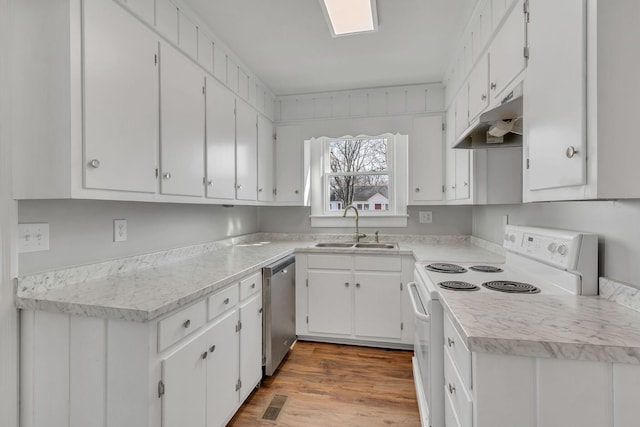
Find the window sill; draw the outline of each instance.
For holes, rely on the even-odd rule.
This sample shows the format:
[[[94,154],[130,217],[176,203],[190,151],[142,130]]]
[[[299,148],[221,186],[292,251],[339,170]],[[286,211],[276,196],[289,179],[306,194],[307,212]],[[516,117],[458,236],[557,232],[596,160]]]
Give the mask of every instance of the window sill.
[[[378,227],[407,227],[408,215],[365,215],[361,214],[359,218],[359,228]],[[355,224],[353,213],[349,213],[346,218],[341,215],[310,215],[311,227],[342,228],[353,228]]]

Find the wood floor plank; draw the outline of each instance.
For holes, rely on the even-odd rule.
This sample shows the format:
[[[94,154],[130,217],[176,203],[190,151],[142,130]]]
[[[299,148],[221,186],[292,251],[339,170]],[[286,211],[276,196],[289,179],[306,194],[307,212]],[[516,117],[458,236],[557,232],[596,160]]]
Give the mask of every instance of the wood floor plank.
[[[340,426],[381,426],[398,425],[412,427],[421,425],[414,388],[411,362],[412,352],[322,343],[298,342],[274,376],[266,378],[261,387],[253,392],[228,425],[236,427],[251,426],[313,427]],[[257,420],[275,393],[288,395],[289,399],[276,423]]]

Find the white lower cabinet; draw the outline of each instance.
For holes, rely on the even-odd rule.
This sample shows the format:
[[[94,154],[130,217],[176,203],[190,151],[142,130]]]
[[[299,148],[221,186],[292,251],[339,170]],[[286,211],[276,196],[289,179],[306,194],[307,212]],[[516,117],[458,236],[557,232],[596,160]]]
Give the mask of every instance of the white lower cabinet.
[[[607,362],[528,357],[474,352],[468,350],[449,317],[445,316],[444,356],[445,394],[445,419],[447,427],[536,427],[540,426],[623,427],[635,426],[640,415],[638,405],[629,405],[640,381],[640,365],[631,365]]]
[[[298,337],[302,339],[319,339],[324,341],[345,342],[373,342],[389,344],[411,344],[413,340],[413,322],[405,284],[411,281],[406,272],[411,273],[411,257],[380,255],[340,255],[304,254],[296,254],[296,325]]]
[[[23,427],[119,427],[124,426],[147,427],[224,427],[262,378],[262,312],[261,271],[186,307],[177,310],[155,321],[143,322],[75,316],[66,314],[27,310],[22,310],[21,389],[21,418]]]

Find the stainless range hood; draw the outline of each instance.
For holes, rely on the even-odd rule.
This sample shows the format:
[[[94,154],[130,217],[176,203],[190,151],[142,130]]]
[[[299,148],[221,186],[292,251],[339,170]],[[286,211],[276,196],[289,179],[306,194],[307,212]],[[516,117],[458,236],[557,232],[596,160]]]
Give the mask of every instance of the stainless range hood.
[[[523,113],[522,90],[522,85],[519,85],[504,98],[499,106],[485,112],[480,115],[478,120],[467,129],[454,144],[453,148],[458,149],[480,149],[514,147],[522,147],[522,117]]]

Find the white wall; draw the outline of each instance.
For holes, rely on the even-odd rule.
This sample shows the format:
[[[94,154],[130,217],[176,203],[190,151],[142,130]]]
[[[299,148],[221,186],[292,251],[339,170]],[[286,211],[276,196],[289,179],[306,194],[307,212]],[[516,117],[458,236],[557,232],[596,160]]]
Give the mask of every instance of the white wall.
[[[50,251],[19,254],[19,275],[102,261],[218,240],[228,237],[258,232],[257,207],[238,206],[230,208],[214,205],[201,205],[100,201],[78,200],[30,200],[18,202],[18,217],[20,223],[45,222],[50,224]],[[128,241],[113,243],[113,219],[126,219],[128,227]]]
[[[599,275],[615,280],[628,283],[640,289],[640,200],[628,200],[624,201],[593,201],[540,203],[517,205],[477,206],[473,208],[473,234],[478,237],[502,244],[502,215],[509,215],[509,223],[514,224],[570,229],[599,234]]]
[[[16,271],[13,240],[15,236],[16,220],[16,203],[11,200],[11,164],[10,146],[11,124],[10,117],[11,113],[10,96],[10,62],[8,58],[10,51],[10,40],[9,36],[10,22],[9,15],[10,0],[0,0],[0,425],[8,427],[18,427],[18,400],[19,390],[18,375],[19,371],[18,354],[19,343],[18,322],[18,311],[15,307],[13,283],[11,279]]]
[[[361,227],[361,231],[371,236],[377,229],[382,234],[433,235],[442,235],[457,234],[470,235],[472,228],[472,206],[409,206],[408,211],[409,217],[407,227],[393,228],[376,227],[372,228]],[[352,213],[348,213],[348,218],[344,218],[345,227],[337,228],[311,228],[309,216],[310,212],[310,207],[260,207],[259,212],[259,220],[260,230],[266,232],[313,233],[350,233],[354,231],[355,224]],[[433,211],[433,224],[419,224],[419,211]]]

